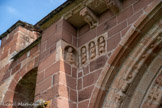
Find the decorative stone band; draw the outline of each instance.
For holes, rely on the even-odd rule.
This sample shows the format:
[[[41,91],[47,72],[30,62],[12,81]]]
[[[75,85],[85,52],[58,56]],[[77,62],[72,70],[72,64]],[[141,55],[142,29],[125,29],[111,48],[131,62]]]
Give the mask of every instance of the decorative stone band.
[[[99,36],[88,42],[86,42],[88,43],[84,45],[79,48],[79,54],[80,54],[79,58],[79,62],[80,66],[84,66],[85,65],[92,60],[93,60],[106,53],[107,49],[106,51],[107,47],[107,33],[104,34]]]
[[[161,103],[162,95],[162,68],[161,68],[159,73],[160,73],[156,79],[154,81],[151,87],[150,88],[150,89],[146,96],[147,96],[144,102],[143,101],[143,106],[141,107],[148,107],[152,106],[150,107],[155,106],[159,107]]]

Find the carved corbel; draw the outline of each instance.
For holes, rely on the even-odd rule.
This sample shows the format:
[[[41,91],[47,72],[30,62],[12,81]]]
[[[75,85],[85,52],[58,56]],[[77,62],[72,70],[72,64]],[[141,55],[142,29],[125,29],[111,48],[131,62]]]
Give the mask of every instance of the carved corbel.
[[[105,0],[105,2],[108,8],[115,14],[119,12],[119,7],[115,1],[116,0]]]
[[[97,26],[97,22],[98,20],[94,13],[89,9],[86,7],[84,8],[80,11],[80,15],[84,18],[85,22],[89,24],[87,25],[89,25],[91,29]]]

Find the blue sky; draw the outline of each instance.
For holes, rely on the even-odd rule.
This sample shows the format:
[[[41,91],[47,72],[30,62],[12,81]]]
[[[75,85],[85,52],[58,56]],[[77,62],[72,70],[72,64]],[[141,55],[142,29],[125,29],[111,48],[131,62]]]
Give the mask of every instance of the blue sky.
[[[56,8],[66,1],[67,0],[0,0],[0,34],[4,33],[7,29],[11,27],[13,24],[19,20],[21,20],[31,24],[35,24],[49,13]]]

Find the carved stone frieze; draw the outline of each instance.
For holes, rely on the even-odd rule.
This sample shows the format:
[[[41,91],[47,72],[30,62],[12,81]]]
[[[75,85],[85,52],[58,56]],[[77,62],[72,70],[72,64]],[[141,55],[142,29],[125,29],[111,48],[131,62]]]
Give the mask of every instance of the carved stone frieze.
[[[120,105],[122,102],[125,96],[125,95],[122,91],[118,91],[116,94],[115,99],[115,103],[113,107],[120,107]]]
[[[152,86],[147,96],[147,98],[145,102],[146,103],[148,103],[146,105],[149,103],[150,106],[155,103],[158,105],[160,105],[162,97],[162,75],[159,75]]]
[[[123,92],[119,91],[118,91],[115,98],[117,100],[115,101],[121,103],[125,95]]]
[[[152,104],[153,101],[156,101],[160,98],[158,98],[160,94],[160,87],[158,86],[156,86],[152,88],[148,96],[148,102],[149,100]]]
[[[100,36],[95,38],[83,46],[80,47],[80,65],[82,65],[86,63],[86,62],[88,63],[93,60],[94,60],[100,56],[103,56],[101,55],[105,54],[106,50],[106,45],[107,33],[104,34]]]
[[[91,29],[97,26],[98,19],[94,13],[87,7],[83,8],[80,12],[80,15],[83,17],[85,22],[89,25]]]

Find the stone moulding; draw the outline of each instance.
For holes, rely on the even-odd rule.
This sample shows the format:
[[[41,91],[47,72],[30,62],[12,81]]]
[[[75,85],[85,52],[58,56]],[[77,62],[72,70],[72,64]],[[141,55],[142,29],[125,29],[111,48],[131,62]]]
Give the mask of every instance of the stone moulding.
[[[47,28],[48,27],[52,24],[51,21],[51,19],[53,23],[59,19],[62,15],[57,15],[58,13],[62,13],[61,14],[63,13],[61,12],[66,10],[64,8],[69,6],[70,5],[74,2],[76,1],[74,0],[67,0],[67,1],[57,8],[50,13],[45,17],[39,21],[39,22],[34,25],[40,27],[43,29]],[[54,22],[53,19],[54,15],[56,18],[55,17]]]
[[[79,12],[80,12],[80,10],[84,8],[84,6],[81,2],[79,5],[68,12],[64,15],[63,16],[64,19],[67,20],[75,14]]]
[[[146,86],[147,83],[145,81],[149,82],[151,78],[152,80],[150,81],[152,81],[149,88],[148,89],[146,93],[143,97],[144,97],[143,102],[141,102],[141,106],[143,107],[147,107],[146,108],[151,106],[155,104],[153,103],[156,103],[156,107],[158,107],[161,102],[162,93],[161,86],[162,88],[161,82],[162,84],[162,68],[160,66],[159,62],[159,58],[157,58],[154,62],[153,64],[156,65],[157,65],[156,63],[158,63],[157,69],[156,67],[156,69],[152,69],[154,68],[152,64],[152,67],[150,67],[150,69],[149,73],[154,72],[158,73],[156,75],[149,78],[147,76],[147,80],[146,77],[143,82],[144,82]],[[131,105],[129,106],[133,106],[135,104],[131,102]],[[162,65],[162,62],[160,62],[161,63]]]
[[[160,19],[160,18],[162,14],[162,6],[161,8],[162,2],[158,0],[156,0],[144,10],[144,11],[149,14],[145,15],[147,14],[142,14],[132,26],[125,35],[118,46],[110,57],[107,63],[108,63],[103,70],[96,84],[92,94],[91,97],[90,103],[88,107],[98,108],[102,106],[103,105],[103,101],[107,91],[109,88],[111,84],[110,82],[111,82],[115,75],[116,73],[117,75],[116,71],[115,66],[118,66],[120,62],[118,61],[121,60],[121,57],[124,57],[125,51],[126,53],[129,49],[129,47],[139,36],[137,35],[142,35],[140,34],[149,29],[150,29],[149,27],[154,24],[151,22],[155,22],[157,21],[153,21],[156,16],[156,19]],[[160,47],[159,44],[160,46],[159,41],[158,44],[154,47]],[[109,106],[112,107],[118,107],[120,106],[118,103],[118,106]],[[121,96],[119,96],[119,99],[121,99]],[[145,57],[145,55],[141,56],[144,57]],[[155,38],[154,38],[155,40],[157,39]],[[152,46],[151,44],[150,48]],[[118,93],[121,94],[123,93]]]

